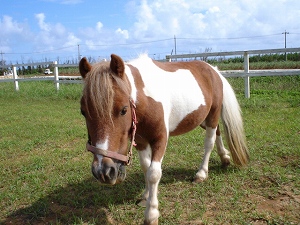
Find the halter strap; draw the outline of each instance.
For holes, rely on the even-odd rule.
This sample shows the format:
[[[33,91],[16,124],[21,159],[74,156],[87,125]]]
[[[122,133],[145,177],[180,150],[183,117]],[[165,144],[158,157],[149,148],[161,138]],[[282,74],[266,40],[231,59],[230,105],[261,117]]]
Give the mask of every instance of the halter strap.
[[[111,151],[107,150],[104,150],[96,147],[90,144],[89,141],[86,144],[86,149],[91,152],[95,154],[96,154],[111,158],[116,159],[123,162],[128,162],[128,156],[123,155],[116,152]]]
[[[133,100],[131,99],[130,98],[130,103],[132,114],[132,118],[131,137],[131,142],[127,156],[120,154],[119,153],[107,150],[103,150],[92,145],[91,144],[89,140],[86,144],[86,149],[91,152],[95,154],[101,155],[107,157],[118,160],[123,162],[127,165],[130,165],[132,162],[132,152],[133,146],[136,146],[135,140],[136,128],[137,120],[136,113],[135,108],[136,110],[136,106]]]

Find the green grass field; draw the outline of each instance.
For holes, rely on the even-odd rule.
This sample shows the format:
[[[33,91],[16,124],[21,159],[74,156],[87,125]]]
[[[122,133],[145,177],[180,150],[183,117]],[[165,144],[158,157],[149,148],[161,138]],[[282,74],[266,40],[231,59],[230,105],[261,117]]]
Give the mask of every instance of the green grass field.
[[[125,182],[117,186],[101,186],[93,177],[90,170],[92,155],[85,150],[86,134],[85,122],[80,114],[79,103],[82,85],[61,85],[61,90],[57,93],[52,82],[25,82],[20,84],[20,91],[15,93],[13,83],[0,83],[1,132],[0,137],[0,224],[142,224],[144,208],[137,207],[136,202],[140,197],[144,186],[144,180],[135,151],[133,165],[127,168],[127,177]],[[248,167],[239,169],[232,165],[222,170],[216,151],[212,154],[209,166],[209,179],[200,185],[191,183],[202,158],[204,131],[197,129],[185,135],[171,138],[163,164],[163,176],[159,186],[160,224],[300,224],[300,76],[290,76],[288,77],[273,77],[251,78],[251,99],[244,99],[243,80],[238,78],[228,79],[235,89],[242,108],[246,134],[251,156],[251,161]]]

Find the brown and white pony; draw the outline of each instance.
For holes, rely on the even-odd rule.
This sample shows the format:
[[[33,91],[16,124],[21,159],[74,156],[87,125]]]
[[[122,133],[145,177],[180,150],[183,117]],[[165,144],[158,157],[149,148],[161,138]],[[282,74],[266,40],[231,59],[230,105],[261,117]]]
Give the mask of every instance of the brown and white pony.
[[[225,167],[231,163],[229,153],[224,147],[219,128],[219,118],[222,119],[226,138],[234,164],[242,166],[247,164],[249,157],[245,139],[239,104],[231,87],[224,77],[212,66],[202,61],[180,62],[168,62],[164,63],[155,61],[144,55],[126,64],[118,55],[111,54],[111,62],[101,62],[91,66],[85,58],[80,61],[79,68],[85,84],[81,101],[81,111],[86,120],[88,135],[87,149],[93,153],[92,172],[95,178],[102,183],[114,185],[123,181],[126,175],[125,166],[130,162],[133,144],[138,151],[141,167],[145,175],[145,190],[143,197],[146,206],[144,224],[158,224],[159,213],[158,208],[158,185],[162,175],[161,165],[167,146],[169,136],[183,134],[199,126],[203,127],[206,131],[204,146],[205,152],[204,157],[193,181],[200,182],[208,178],[208,166],[209,158],[215,142],[222,163]],[[132,141],[128,151],[128,140]]]

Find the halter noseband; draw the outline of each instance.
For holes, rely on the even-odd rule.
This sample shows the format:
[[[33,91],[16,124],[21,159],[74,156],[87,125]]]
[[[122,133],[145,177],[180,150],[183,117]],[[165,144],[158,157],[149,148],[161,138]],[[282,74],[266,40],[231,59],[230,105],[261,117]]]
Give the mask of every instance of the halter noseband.
[[[119,153],[107,150],[103,150],[92,145],[91,144],[89,140],[86,144],[86,149],[94,154],[102,155],[103,156],[118,160],[123,162],[127,165],[130,165],[132,162],[132,152],[133,146],[136,146],[135,140],[136,128],[137,121],[135,109],[136,109],[136,106],[133,100],[131,99],[130,98],[130,103],[132,114],[132,118],[131,137],[131,142],[127,156],[120,154]]]

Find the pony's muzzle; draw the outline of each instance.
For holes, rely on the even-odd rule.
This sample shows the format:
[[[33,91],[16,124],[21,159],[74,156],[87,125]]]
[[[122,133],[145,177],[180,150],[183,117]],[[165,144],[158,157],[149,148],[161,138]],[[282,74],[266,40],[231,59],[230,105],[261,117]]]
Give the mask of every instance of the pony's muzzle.
[[[126,169],[124,164],[119,162],[115,162],[111,159],[106,157],[103,157],[102,162],[97,162],[94,161],[92,165],[92,173],[97,180],[104,184],[114,185],[115,184],[120,183],[125,180],[126,174]]]

